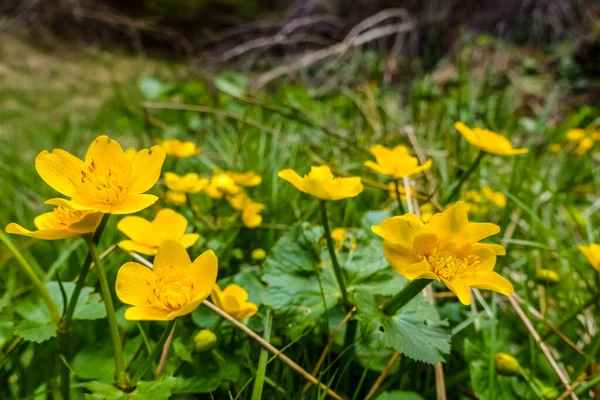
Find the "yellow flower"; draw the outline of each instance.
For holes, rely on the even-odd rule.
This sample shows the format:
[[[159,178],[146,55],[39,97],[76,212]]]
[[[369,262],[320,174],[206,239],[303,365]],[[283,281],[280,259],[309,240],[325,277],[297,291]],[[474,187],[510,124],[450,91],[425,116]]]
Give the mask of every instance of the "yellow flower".
[[[261,225],[262,221],[262,216],[259,214],[267,207],[263,204],[253,202],[247,205],[246,205],[242,212],[242,221],[245,227],[250,228],[255,228]]]
[[[209,180],[205,178],[200,178],[197,173],[189,173],[185,175],[181,176],[171,172],[166,172],[164,175],[165,183],[168,189],[172,191],[184,193],[198,193],[208,184]]]
[[[121,214],[135,213],[151,205],[157,200],[157,196],[143,193],[152,188],[158,179],[165,156],[164,148],[157,146],[139,151],[133,160],[129,161],[118,142],[105,136],[100,136],[92,142],[88,149],[84,161],[63,150],[56,149],[51,152],[43,151],[37,156],[35,163],[36,169],[42,179],[54,189],[66,196],[71,197],[69,204],[74,209],[99,211],[104,213]]]
[[[505,249],[499,245],[478,243],[479,241],[500,231],[497,225],[490,223],[474,223],[468,221],[466,206],[462,201],[442,212],[435,214],[427,224],[424,224],[412,213],[385,219],[381,224],[372,227],[373,232],[382,237],[385,256],[391,266],[400,274],[410,280],[421,279],[433,279],[444,282],[449,289],[454,292],[462,303],[467,305],[471,303],[470,287],[492,290],[508,296],[514,291],[512,284],[493,270],[496,262],[496,255],[505,255]]]
[[[266,252],[264,249],[260,248],[259,248],[252,251],[251,256],[252,260],[257,261],[261,261],[265,259],[266,257]]]
[[[583,253],[586,258],[599,273],[600,271],[600,244],[592,243],[588,246],[580,245],[579,250]]]
[[[331,238],[341,247],[342,244],[345,239],[347,232],[347,230],[343,228],[336,228],[331,231]]]
[[[221,290],[218,284],[215,284],[211,293],[211,299],[215,305],[239,321],[253,316],[258,310],[257,305],[248,301],[248,292],[237,284],[230,284],[223,290]]]
[[[551,143],[549,146],[549,150],[554,153],[557,153],[561,151],[562,147],[563,146],[559,143]]]
[[[256,186],[261,184],[262,180],[261,176],[252,171],[248,171],[243,173],[231,172],[227,172],[227,175],[233,180],[235,184],[242,186],[249,187]]]
[[[186,203],[187,199],[187,197],[185,193],[184,193],[168,190],[165,195],[164,199],[166,203],[171,204],[178,206],[180,206]]]
[[[590,138],[586,137],[582,139],[581,139],[579,143],[579,144],[575,150],[576,154],[581,155],[585,154],[589,149],[593,147],[594,143],[594,141]]]
[[[134,262],[128,262],[119,269],[116,281],[116,294],[122,302],[133,306],[125,310],[125,318],[129,320],[171,320],[179,316],[185,315],[194,311],[197,306],[208,297],[216,281],[218,266],[217,256],[210,250],[206,251],[192,263],[184,247],[175,241],[168,240],[161,244],[155,257],[153,269]]]
[[[503,208],[506,206],[507,200],[506,196],[503,194],[505,193],[493,191],[490,187],[486,185],[482,189],[483,192],[485,197],[495,205],[498,207]]]
[[[51,212],[45,213],[38,216],[34,219],[34,224],[38,230],[34,231],[30,231],[15,223],[11,223],[6,226],[6,232],[12,234],[17,234],[45,240],[53,240],[78,237],[95,232],[104,214],[89,210],[76,210],[71,208],[68,201],[58,198],[49,200],[44,204],[51,204],[57,207]]]
[[[127,251],[131,251],[153,256],[156,255],[158,249],[161,244],[167,240],[172,240],[177,242],[185,248],[189,248],[195,244],[199,238],[199,234],[185,234],[189,222],[181,215],[170,209],[162,209],[156,215],[153,221],[149,221],[143,218],[136,216],[127,216],[119,221],[117,228],[131,239],[119,242],[119,247]]]
[[[464,196],[465,199],[470,200],[476,203],[480,203],[482,201],[482,197],[480,193],[475,190],[467,190]],[[484,195],[485,193],[485,186],[484,188]]]
[[[196,146],[196,144],[190,141],[183,142],[178,139],[169,139],[162,142],[162,146],[165,148],[166,154],[176,157],[181,158],[187,158],[199,154],[202,150],[201,148]]]
[[[514,155],[526,153],[530,150],[526,148],[514,149],[510,141],[503,136],[499,134],[486,129],[476,128],[471,129],[462,122],[455,122],[455,127],[463,136],[468,142],[485,152],[493,154],[504,155]]]
[[[235,182],[229,174],[225,173],[220,173],[215,170],[211,179],[204,189],[205,193],[209,195],[210,197],[218,199],[222,198],[225,195],[235,195],[241,192],[242,188],[237,184]]]
[[[399,145],[391,149],[385,147],[381,145],[376,145],[370,148],[370,152],[375,156],[377,162],[370,161],[366,161],[365,165],[378,173],[392,177],[394,179],[398,179],[410,176],[431,168],[432,160],[427,160],[424,164],[420,166],[417,157],[412,157],[405,146]]]
[[[339,178],[334,177],[328,166],[312,166],[309,174],[301,178],[297,173],[291,169],[285,169],[277,173],[279,177],[289,182],[299,190],[322,200],[338,200],[353,197],[362,192],[363,186],[359,177]]]
[[[571,141],[578,141],[584,138],[585,136],[585,130],[583,129],[572,129],[567,132],[567,139]]]
[[[424,203],[420,208],[420,212],[421,216],[420,217],[421,221],[425,223],[429,221],[432,217],[434,214],[434,208],[432,203]]]

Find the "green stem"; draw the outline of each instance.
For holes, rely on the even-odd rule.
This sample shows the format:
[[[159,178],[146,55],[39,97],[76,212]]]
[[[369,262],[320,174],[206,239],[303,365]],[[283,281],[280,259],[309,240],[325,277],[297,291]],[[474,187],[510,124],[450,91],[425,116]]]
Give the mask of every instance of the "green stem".
[[[125,371],[125,365],[123,351],[113,303],[110,289],[106,274],[98,255],[96,245],[90,236],[85,238],[97,271],[97,276],[100,283],[101,292],[105,305],[110,333],[113,346],[115,361],[116,378],[118,387],[123,388],[128,387]]]
[[[152,352],[148,356],[142,365],[132,379],[130,380],[129,385],[132,389],[143,376],[148,369],[152,364],[156,358],[162,351],[164,345],[172,329],[174,329],[176,322],[176,318],[170,321]]]
[[[394,180],[395,191],[397,199],[398,204],[397,205],[397,209],[399,213],[399,215],[404,215],[405,213],[403,205],[401,198],[399,186],[399,180],[397,179]]]
[[[420,293],[424,288],[428,286],[431,281],[427,279],[420,279],[418,280],[413,280],[399,292],[383,304],[382,308],[385,314],[392,315],[400,309]]]
[[[32,267],[5,232],[0,229],[0,239],[8,248],[12,252],[22,269],[32,282],[42,297],[50,313],[52,320],[58,324],[61,317],[60,311],[52,299],[46,287],[40,278],[35,273]]]
[[[476,170],[486,153],[484,151],[480,151],[476,158],[466,171],[460,176],[459,180],[452,184],[450,187],[448,195],[443,197],[442,204],[446,204],[452,200],[460,190],[460,189],[464,183],[472,173]]]
[[[88,254],[80,271],[76,285],[72,294],[67,304],[66,310],[59,325],[59,350],[65,360],[69,360],[69,332],[71,323],[81,291],[85,285],[86,279],[92,264],[92,254],[88,250]],[[60,374],[60,387],[63,400],[69,400],[70,396],[70,371],[68,366],[61,359]],[[92,239],[95,244],[99,243],[100,238],[111,214],[105,214],[102,219],[95,232]]]
[[[325,200],[320,200],[321,217],[325,232],[326,240],[328,249],[332,263],[334,271],[340,290],[342,297],[343,303],[347,310],[351,309],[352,305],[349,300],[346,287],[341,268],[338,262],[334,247],[334,245],[328,221],[327,211],[326,204]]]

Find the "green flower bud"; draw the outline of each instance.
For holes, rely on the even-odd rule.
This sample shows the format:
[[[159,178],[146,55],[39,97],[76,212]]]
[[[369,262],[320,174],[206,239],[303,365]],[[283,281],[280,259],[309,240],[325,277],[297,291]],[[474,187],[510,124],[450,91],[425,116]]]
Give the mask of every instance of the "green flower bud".
[[[239,261],[243,260],[244,256],[243,250],[240,248],[234,248],[232,252],[232,254],[233,258]]]
[[[512,356],[506,353],[497,353],[495,356],[495,369],[498,374],[506,376],[512,376],[520,374],[520,366],[518,360]]]
[[[200,331],[196,334],[194,338],[195,346],[196,351],[201,352],[207,352],[213,349],[217,342],[217,336],[210,330],[205,329]]]
[[[547,269],[541,269],[536,271],[536,279],[538,283],[547,284],[555,284],[559,282],[560,280],[558,273],[553,270]]]
[[[257,261],[261,261],[265,259],[266,257],[266,251],[263,249],[259,248],[252,251],[251,256],[252,260]]]

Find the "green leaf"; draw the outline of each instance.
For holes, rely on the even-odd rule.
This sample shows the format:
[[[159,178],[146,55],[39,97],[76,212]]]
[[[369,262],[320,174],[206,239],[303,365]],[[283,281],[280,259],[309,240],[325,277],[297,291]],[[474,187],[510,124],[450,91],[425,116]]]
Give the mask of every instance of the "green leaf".
[[[414,392],[400,391],[392,391],[388,392],[384,392],[379,397],[378,395],[377,400],[423,400],[423,397]]]
[[[179,374],[177,384],[173,391],[178,394],[189,393],[206,393],[211,392],[220,387],[223,382],[234,382],[238,380],[240,375],[240,368],[235,359],[224,355],[217,351],[210,353],[204,353],[202,357],[202,361],[193,365],[186,363],[182,364],[178,371]]]
[[[100,294],[94,292],[92,288],[88,287],[84,287],[80,293],[78,302],[74,312],[73,319],[91,320],[104,318],[107,314],[102,300]],[[47,309],[44,305],[40,297],[36,294],[32,294],[17,306],[17,312],[25,319],[42,325],[52,321],[52,319]],[[53,301],[61,312],[64,308],[64,303],[59,284],[57,281],[47,282],[46,286]],[[63,285],[67,298],[70,299],[75,289],[75,283],[66,281]]]
[[[341,299],[338,286],[326,246],[322,228],[312,227],[307,223],[298,223],[276,243],[267,259],[262,279],[268,284],[265,303],[272,307],[277,316],[275,320],[283,323],[292,338],[297,337],[306,329],[316,324],[323,314],[334,307]],[[357,245],[355,251],[338,252],[338,259],[343,271],[347,287],[349,292],[361,289],[377,295],[388,295],[394,293],[404,285],[405,279],[393,271],[388,265],[383,254],[381,241],[359,230],[357,234]]]
[[[24,320],[17,324],[14,328],[14,333],[18,336],[22,337],[24,340],[31,341],[38,343],[43,342],[57,335],[57,327],[54,323],[50,322],[42,324],[34,321]]]
[[[171,389],[175,386],[177,379],[173,377],[165,377],[160,380],[152,381],[140,381],[137,385],[134,391],[130,393],[126,393],[120,390],[108,383],[96,381],[87,382],[82,385],[92,393],[86,394],[84,398],[89,399],[116,400],[168,400],[171,396]]]
[[[146,98],[151,99],[156,99],[163,93],[169,89],[170,87],[159,80],[153,77],[143,77],[138,80],[138,87],[140,91]]]
[[[193,360],[192,354],[188,347],[183,341],[182,337],[177,337],[173,342],[173,349],[175,353],[178,357],[184,361],[191,363],[194,363],[194,358]]]
[[[363,338],[380,348],[392,348],[415,360],[431,363],[444,361],[444,355],[450,353],[450,336],[446,329],[448,322],[441,320],[434,306],[430,304],[420,295],[403,307],[397,314],[390,316],[383,313],[375,301],[372,293],[364,290],[357,290],[355,297],[355,302],[357,309],[357,317],[363,334]]]

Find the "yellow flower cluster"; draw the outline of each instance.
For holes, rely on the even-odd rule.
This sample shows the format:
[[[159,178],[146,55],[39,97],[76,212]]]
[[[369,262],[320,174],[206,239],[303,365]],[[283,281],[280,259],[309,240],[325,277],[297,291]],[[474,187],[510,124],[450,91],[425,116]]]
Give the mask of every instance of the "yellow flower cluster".
[[[591,131],[583,129],[572,129],[567,132],[567,140],[576,144],[574,152],[579,155],[585,154],[593,147],[595,142],[600,140],[600,131]]]
[[[463,197],[465,201],[465,205],[469,214],[478,214],[482,215],[487,213],[491,207],[504,208],[507,202],[506,196],[501,192],[495,191],[486,185],[482,188],[481,192],[472,189],[465,192]]]

